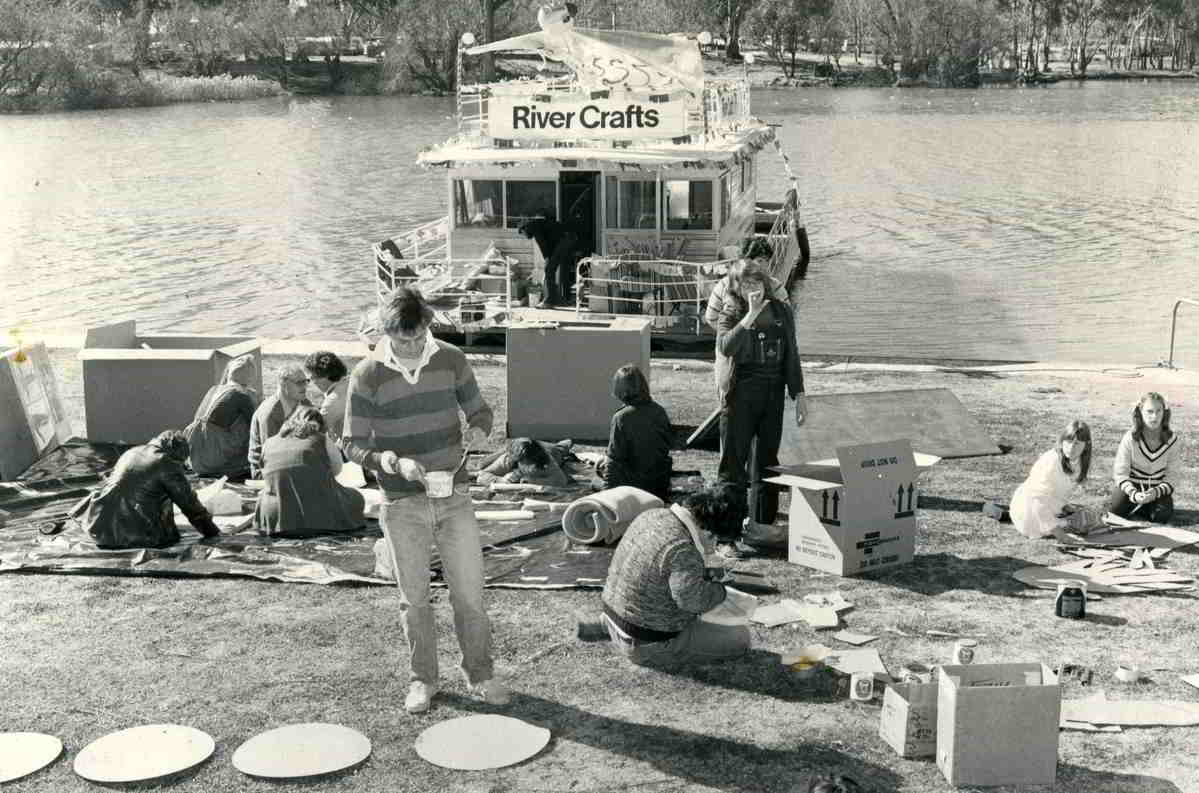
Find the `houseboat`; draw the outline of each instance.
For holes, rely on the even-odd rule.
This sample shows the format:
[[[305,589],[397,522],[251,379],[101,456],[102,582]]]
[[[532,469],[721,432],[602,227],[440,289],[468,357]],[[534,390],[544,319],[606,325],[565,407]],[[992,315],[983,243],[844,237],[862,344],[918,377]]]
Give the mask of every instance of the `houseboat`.
[[[458,134],[418,155],[422,166],[445,170],[448,214],[374,246],[379,299],[399,285],[415,282],[438,309],[434,333],[475,338],[514,323],[608,320],[619,315],[651,315],[655,337],[689,339],[712,333],[701,317],[709,292],[726,271],[742,239],[764,229],[774,243],[773,275],[786,282],[800,256],[801,225],[794,175],[770,125],[751,115],[748,79],[705,80],[698,41],[684,37],[575,28],[565,6],[542,7],[540,32],[477,47],[468,33],[459,51]],[[544,262],[538,245],[517,231],[528,220],[551,215],[573,231],[578,241],[575,288],[565,306],[538,309],[528,295],[543,280]],[[472,60],[495,53],[524,51],[566,66],[561,74],[483,83],[466,79]],[[762,226],[757,196],[760,154],[770,148],[770,161],[786,171],[793,186]]]

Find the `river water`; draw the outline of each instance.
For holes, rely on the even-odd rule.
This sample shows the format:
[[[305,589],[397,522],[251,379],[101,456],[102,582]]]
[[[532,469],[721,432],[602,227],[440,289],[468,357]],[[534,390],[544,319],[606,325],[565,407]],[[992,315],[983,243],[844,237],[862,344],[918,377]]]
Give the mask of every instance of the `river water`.
[[[814,259],[801,292],[801,334],[804,353],[866,356],[1078,361],[1144,365],[1167,357],[1173,300],[1199,296],[1199,81],[1066,83],[1042,87],[969,90],[811,89],[754,92],[754,112],[775,124],[798,174]],[[301,98],[0,118],[0,314],[6,329],[62,334],[115,318],[136,317],[147,331],[225,332],[273,337],[352,338],[359,313],[374,300],[369,244],[444,212],[444,174],[415,166],[417,151],[453,133],[452,100],[423,98]],[[1199,367],[1199,308],[1183,306],[1175,362]],[[786,184],[778,157],[768,149],[759,159],[759,197],[778,200]]]

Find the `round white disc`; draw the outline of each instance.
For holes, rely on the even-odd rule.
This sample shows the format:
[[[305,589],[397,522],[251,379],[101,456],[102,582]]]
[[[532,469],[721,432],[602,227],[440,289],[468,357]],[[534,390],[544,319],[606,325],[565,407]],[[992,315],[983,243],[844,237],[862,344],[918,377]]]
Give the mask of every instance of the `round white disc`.
[[[479,770],[499,768],[516,764],[537,754],[549,743],[550,731],[511,717],[491,714],[466,716],[442,722],[423,731],[416,741],[415,749],[422,758],[438,766],[459,770]]]
[[[232,764],[242,773],[252,776],[273,779],[289,779],[324,775],[347,769],[360,763],[370,756],[372,747],[368,738],[355,730],[343,726],[323,723],[302,723],[275,728],[248,739],[233,753]]]
[[[154,724],[124,729],[104,736],[87,745],[74,759],[74,772],[82,778],[99,783],[130,783],[154,780],[189,770],[208,759],[215,751],[215,741],[206,733],[191,727],[169,724]]]
[[[29,775],[47,766],[61,755],[63,748],[62,742],[56,737],[40,733],[20,732],[0,733],[0,783],[6,783]]]

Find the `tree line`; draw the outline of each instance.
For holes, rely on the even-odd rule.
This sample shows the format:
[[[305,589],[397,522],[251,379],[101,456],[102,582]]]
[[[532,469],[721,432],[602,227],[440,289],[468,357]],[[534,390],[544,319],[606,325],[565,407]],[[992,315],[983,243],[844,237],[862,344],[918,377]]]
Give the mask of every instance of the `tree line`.
[[[484,42],[534,30],[539,0],[0,0],[0,99],[84,95],[112,89],[114,82],[142,79],[147,70],[167,66],[180,73],[208,76],[224,73],[235,62],[247,62],[286,89],[320,63],[328,90],[342,90],[348,74],[343,57],[351,51],[381,56],[373,91],[453,91],[458,77],[457,52],[464,32]],[[802,67],[801,53],[819,52],[835,70],[848,57],[861,64],[867,58],[894,75],[949,84],[971,84],[986,67],[1023,75],[1045,71],[1055,53],[1079,76],[1101,55],[1112,68],[1194,70],[1199,49],[1199,0],[593,0],[579,0],[580,25],[661,32],[710,32],[723,42],[728,58],[739,59],[742,47],[764,48],[790,77]],[[485,75],[493,74],[494,65],[484,62]]]

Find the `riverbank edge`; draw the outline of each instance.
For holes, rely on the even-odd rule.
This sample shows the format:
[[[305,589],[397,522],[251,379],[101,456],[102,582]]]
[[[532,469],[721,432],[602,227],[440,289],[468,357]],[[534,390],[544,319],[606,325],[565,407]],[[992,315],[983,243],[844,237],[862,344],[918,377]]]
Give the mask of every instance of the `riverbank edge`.
[[[1199,387],[1199,371],[1182,368],[1171,368],[1162,364],[1116,364],[1108,362],[1064,361],[1005,361],[953,358],[905,358],[874,356],[817,355],[803,356],[802,368],[811,373],[885,372],[937,373],[985,376],[1009,374],[1044,373],[1066,376],[1136,378],[1164,386]],[[369,352],[362,341],[258,338],[263,357],[268,359],[287,358],[300,359],[315,351],[329,351],[348,359],[362,358]],[[40,342],[53,351],[80,351],[83,346],[83,335],[57,335],[32,336],[22,341],[25,346]],[[672,357],[665,355],[654,355],[650,365],[681,371],[711,372],[714,364],[707,361]],[[503,353],[467,351],[468,357],[485,365],[504,365]],[[217,334],[177,334],[189,336],[201,336]]]
[[[302,78],[302,87],[285,89],[268,76],[268,67],[251,62],[232,63],[227,72],[209,77],[172,74],[166,71],[148,70],[149,79],[136,82],[135,90],[128,87],[135,79],[130,75],[112,84],[121,89],[107,96],[98,95],[81,107],[68,107],[57,101],[15,100],[0,97],[0,115],[21,115],[92,110],[155,107],[193,103],[242,101],[280,96],[445,96],[449,94],[428,91],[402,92],[380,89],[382,64],[373,59],[363,62],[343,61],[342,66],[349,74],[338,89],[319,88],[319,78]],[[774,90],[831,87],[836,88],[905,88],[942,87],[928,80],[898,80],[881,66],[853,63],[839,66],[832,75],[816,76],[811,69],[789,78],[784,75],[779,64],[770,62],[750,66],[721,61],[705,61],[705,76],[716,79],[745,78],[752,88]],[[1199,70],[1094,70],[1084,74],[1054,71],[1033,75],[981,73],[979,85],[966,87],[1045,85],[1059,82],[1179,80],[1199,79]],[[162,81],[186,81],[187,85],[180,91],[163,90]],[[230,81],[253,83],[255,88],[229,92]],[[805,58],[803,62],[810,66],[824,62]],[[321,67],[314,61],[309,67],[315,74]]]

